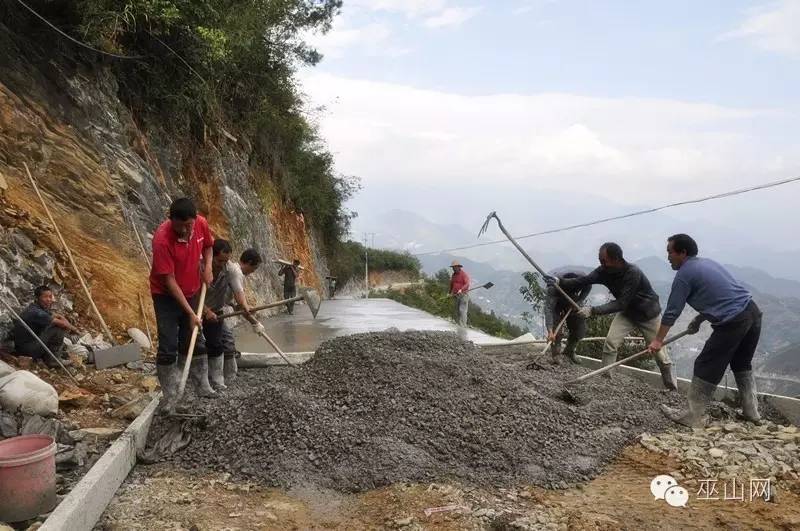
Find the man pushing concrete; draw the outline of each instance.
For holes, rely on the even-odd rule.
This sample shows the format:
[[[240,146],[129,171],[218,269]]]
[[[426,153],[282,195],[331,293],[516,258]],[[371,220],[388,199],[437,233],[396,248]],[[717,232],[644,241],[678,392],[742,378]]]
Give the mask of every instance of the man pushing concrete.
[[[665,415],[676,423],[692,427],[702,427],[705,410],[726,370],[730,366],[740,393],[744,419],[760,424],[754,376],[752,370],[752,359],[760,337],[762,314],[749,292],[720,264],[710,259],[698,257],[698,246],[692,238],[685,234],[677,234],[668,238],[667,247],[668,260],[676,273],[667,305],[657,334],[648,347],[652,352],[660,349],[668,332],[682,312],[687,303],[699,313],[689,326],[690,331],[696,332],[703,321],[710,320],[713,331],[694,363],[694,372],[688,395],[688,409],[680,411],[662,405]]]
[[[576,278],[563,279],[559,283],[563,290],[572,290],[595,284],[601,284],[608,288],[615,300],[596,307],[584,306],[577,314],[585,319],[593,315],[616,314],[610,326],[603,348],[602,363],[606,366],[616,362],[618,350],[629,333],[637,327],[648,341],[652,341],[656,336],[660,322],[659,316],[661,312],[658,295],[654,292],[648,279],[638,267],[624,260],[622,248],[614,242],[607,242],[600,247],[598,255],[600,266],[590,273]],[[667,388],[673,390],[677,389],[675,377],[672,370],[672,364],[665,347],[654,351],[654,356],[661,373],[663,385]],[[546,277],[548,285],[559,281],[551,277]]]
[[[552,344],[551,351],[554,363],[558,363],[561,348],[562,328],[557,333],[555,329],[572,307],[569,303],[558,291],[552,283],[546,288],[545,305],[545,322],[548,336],[547,340]],[[575,351],[577,344],[584,338],[586,331],[586,319],[573,311],[566,319],[565,325],[568,327],[569,333],[564,353],[572,363],[579,364]],[[573,290],[568,290],[562,287],[572,299],[579,305],[583,303],[591,291],[592,285],[588,284]],[[565,268],[551,272],[550,275],[558,278],[560,283],[565,279],[577,278],[581,276],[580,272]]]
[[[162,411],[169,414],[175,411],[180,378],[179,357],[185,362],[193,327],[202,327],[202,320],[196,313],[202,282],[210,284],[212,280],[212,251],[213,239],[206,219],[198,215],[194,204],[189,198],[178,198],[169,207],[169,219],[162,223],[155,232],[152,240],[153,260],[150,276],[150,287],[155,310],[158,333],[157,374],[163,393]],[[204,397],[217,396],[208,381],[208,362],[202,333],[199,332],[190,369],[190,374],[197,393]],[[204,268],[201,274],[201,258]]]
[[[459,261],[455,260],[450,264],[453,271],[450,282],[449,294],[455,298],[455,304],[454,313],[457,324],[462,327],[466,327],[467,323],[469,303],[469,296],[468,292],[470,284],[470,280]]]
[[[245,295],[245,277],[257,270],[262,260],[256,249],[248,249],[241,254],[238,263],[230,261],[232,250],[228,240],[216,239],[213,245],[213,280],[209,288],[204,309],[203,329],[208,354],[209,380],[212,387],[218,391],[226,389],[236,376],[237,370],[235,355],[235,346],[231,332],[223,320],[218,319],[217,314],[222,312],[222,308],[233,300],[245,312],[244,316],[251,324],[256,333],[264,332],[264,326],[252,316]]]

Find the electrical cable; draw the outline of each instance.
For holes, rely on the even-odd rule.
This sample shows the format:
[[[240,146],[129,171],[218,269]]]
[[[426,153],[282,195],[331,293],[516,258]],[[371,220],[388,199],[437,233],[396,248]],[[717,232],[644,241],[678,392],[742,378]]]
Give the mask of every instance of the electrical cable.
[[[651,213],[679,206],[694,204],[744,194],[749,192],[771,188],[795,182],[800,181],[800,176],[782,180],[716,194],[699,198],[671,203],[625,214],[572,225],[514,237],[519,240],[577,229]],[[503,243],[508,243],[508,239],[504,239],[434,251],[429,251],[418,253],[412,253],[413,256],[421,256],[459,251]]]

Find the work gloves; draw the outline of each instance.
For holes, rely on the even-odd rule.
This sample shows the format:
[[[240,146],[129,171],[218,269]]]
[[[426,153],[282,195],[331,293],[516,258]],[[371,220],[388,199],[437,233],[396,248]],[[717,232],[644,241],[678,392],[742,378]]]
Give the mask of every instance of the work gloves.
[[[261,335],[259,334],[265,333],[265,328],[263,324],[259,322],[257,322],[252,324],[252,328],[255,333]]]
[[[696,334],[699,330],[701,323],[705,321],[705,319],[702,315],[698,314],[689,324],[687,327],[688,334]]]
[[[543,279],[545,283],[548,287],[553,287],[558,284],[559,284],[559,279],[556,277],[548,275],[543,275]]]
[[[592,307],[587,305],[588,306],[585,306],[581,307],[581,309],[577,311],[577,315],[585,319],[588,319],[592,314]]]

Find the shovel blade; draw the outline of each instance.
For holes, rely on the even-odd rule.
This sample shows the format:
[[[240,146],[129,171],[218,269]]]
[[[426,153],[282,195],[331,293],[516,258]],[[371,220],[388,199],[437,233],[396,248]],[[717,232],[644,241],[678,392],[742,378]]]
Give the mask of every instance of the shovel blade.
[[[321,298],[315,290],[311,289],[306,289],[308,290],[304,290],[302,294],[305,301],[311,311],[313,317],[316,318],[321,305]]]

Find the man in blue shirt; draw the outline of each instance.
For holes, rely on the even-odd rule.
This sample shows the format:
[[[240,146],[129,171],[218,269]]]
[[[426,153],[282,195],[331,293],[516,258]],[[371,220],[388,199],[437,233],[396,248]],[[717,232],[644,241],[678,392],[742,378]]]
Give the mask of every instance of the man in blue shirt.
[[[64,336],[69,332],[78,333],[77,329],[63,316],[52,311],[55,300],[54,294],[50,287],[45,284],[34,289],[35,301],[23,310],[20,316],[22,320],[55,355],[64,357],[62,352]],[[57,361],[51,359],[41,345],[21,323],[15,323],[13,332],[15,345],[15,350],[18,355],[30,356],[35,360],[40,360],[50,367],[58,367]]]
[[[666,310],[663,314],[660,328],[655,339],[648,345],[651,352],[660,349],[668,332],[682,312],[687,303],[699,313],[688,328],[695,333],[703,321],[708,320],[711,324],[713,331],[695,362],[692,382],[688,395],[689,408],[681,412],[662,405],[665,415],[675,422],[692,427],[702,427],[705,410],[729,365],[733,373],[742,399],[743,417],[755,423],[760,423],[754,378],[752,371],[752,359],[760,337],[762,314],[749,293],[724,267],[715,261],[697,256],[698,248],[696,242],[687,234],[677,234],[668,238],[667,255],[672,268],[678,271],[674,279]]]

